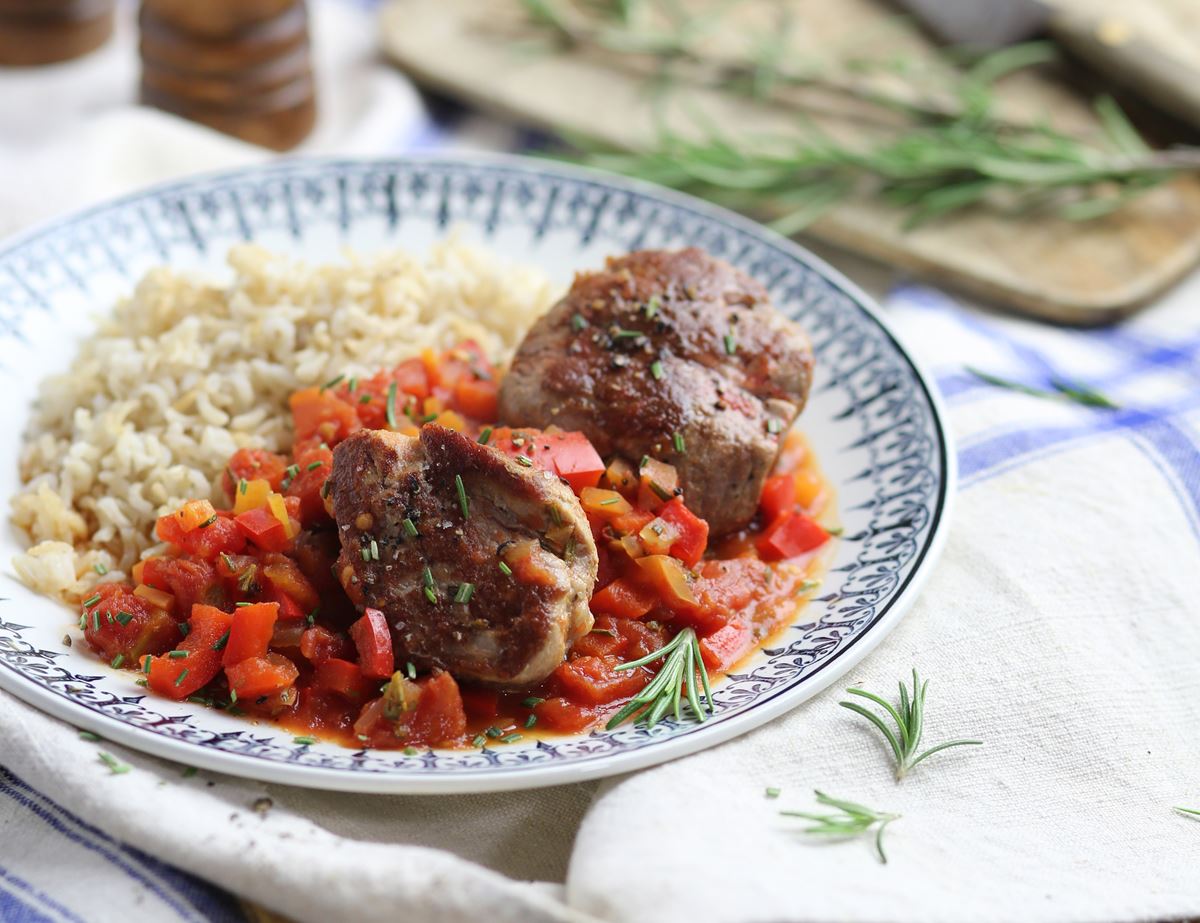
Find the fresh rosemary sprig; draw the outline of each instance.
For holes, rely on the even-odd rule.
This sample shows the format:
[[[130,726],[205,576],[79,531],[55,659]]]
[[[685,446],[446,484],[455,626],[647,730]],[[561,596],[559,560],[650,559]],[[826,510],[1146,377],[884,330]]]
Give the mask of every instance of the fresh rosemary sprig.
[[[1194,809],[1177,806],[1173,809],[1182,814],[1200,818],[1200,809]]]
[[[605,728],[612,730],[637,713],[637,721],[651,727],[658,723],[670,711],[678,722],[683,719],[681,707],[686,687],[686,697],[691,713],[702,723],[712,709],[712,696],[707,670],[702,659],[698,638],[692,628],[685,628],[662,648],[644,657],[617,667],[618,671],[634,669],[665,657],[665,661],[652,681],[611,718]],[[703,704],[697,691],[696,677],[703,688]]]
[[[971,366],[964,366],[965,370],[975,377],[989,384],[1031,396],[1054,400],[1066,400],[1086,406],[1107,409],[1121,409],[1119,405],[1101,393],[1084,384],[1074,383],[1056,377],[1050,380],[1053,391],[1042,389],[985,372]]]
[[[879,696],[856,687],[845,690],[850,694],[870,700],[883,708],[896,724],[897,732],[893,731],[878,714],[853,701],[841,701],[840,705],[866,718],[879,729],[887,741],[894,755],[896,763],[896,780],[900,780],[918,764],[933,754],[951,747],[967,745],[983,745],[981,740],[956,740],[945,742],[918,753],[924,727],[924,711],[928,680],[922,683],[914,668],[911,694],[902,680],[899,684],[899,706],[895,706]]]
[[[836,809],[840,813],[820,814],[797,811],[780,811],[781,815],[802,818],[813,821],[815,825],[803,829],[805,833],[836,838],[848,838],[860,836],[875,828],[874,843],[880,862],[886,864],[888,860],[883,847],[883,835],[888,824],[900,818],[901,814],[881,812],[856,803],[833,798],[817,789],[814,793],[819,804]]]

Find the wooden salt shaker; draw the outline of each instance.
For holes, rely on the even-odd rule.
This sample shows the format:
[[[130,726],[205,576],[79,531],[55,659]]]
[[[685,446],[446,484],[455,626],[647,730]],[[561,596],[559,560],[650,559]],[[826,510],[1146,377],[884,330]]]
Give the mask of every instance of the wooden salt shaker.
[[[316,113],[307,10],[304,0],[143,0],[140,12],[141,101],[201,123],[244,140],[280,151],[297,145],[312,130]]]
[[[112,34],[114,19],[114,0],[0,0],[0,65],[29,66],[59,62],[81,56],[103,45]]]

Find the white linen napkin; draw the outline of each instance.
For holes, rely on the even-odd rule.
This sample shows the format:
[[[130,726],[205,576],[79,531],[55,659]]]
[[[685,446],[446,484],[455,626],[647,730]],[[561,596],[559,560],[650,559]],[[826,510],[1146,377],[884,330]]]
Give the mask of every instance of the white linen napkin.
[[[356,796],[259,785],[203,772],[186,778],[176,765],[111,746],[81,741],[73,730],[0,693],[0,855],[0,918],[11,900],[33,902],[51,920],[124,921],[135,906],[146,920],[233,920],[240,914],[162,863],[172,864],[299,920],[408,920],[809,921],[1134,921],[1200,916],[1200,823],[1171,812],[1172,804],[1200,806],[1200,323],[1191,307],[1200,289],[1196,277],[1163,304],[1113,333],[1063,332],[961,309],[930,290],[908,287],[893,292],[888,313],[912,347],[938,372],[959,444],[963,481],[947,550],[915,610],[848,679],[889,697],[914,665],[930,680],[926,743],[977,735],[986,745],[939,753],[897,785],[877,732],[837,705],[838,688],[754,733],[698,755],[601,785],[572,786],[533,792],[442,798]],[[128,106],[129,80],[82,103],[83,119],[42,126],[55,96],[31,73],[0,75],[0,228],[5,230],[160,178],[263,158],[263,153],[166,115]],[[344,63],[369,76],[359,97],[339,95],[350,80],[321,86],[324,120],[309,150],[390,150],[422,130],[419,106],[400,77],[371,69],[366,21],[336,4],[318,4],[317,55],[358,48]],[[867,840],[825,844],[805,837],[780,809],[812,810],[812,788],[905,815],[886,834],[890,863],[879,865]],[[988,386],[961,371],[964,358],[992,372],[1041,385],[1051,373],[1096,384],[1126,408],[1118,412],[1045,401]],[[96,758],[100,747],[133,768],[115,776]],[[9,80],[20,81],[30,109],[16,105]]]

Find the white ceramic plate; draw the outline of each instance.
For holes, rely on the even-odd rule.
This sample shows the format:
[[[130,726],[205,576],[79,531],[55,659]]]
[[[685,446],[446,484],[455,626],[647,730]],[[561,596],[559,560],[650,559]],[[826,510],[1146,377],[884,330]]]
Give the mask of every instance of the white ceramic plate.
[[[355,751],[330,744],[298,745],[290,733],[204,708],[147,695],[129,672],[111,670],[79,643],[65,648],[62,636],[77,633],[74,613],[28,590],[9,575],[0,580],[0,687],[53,715],[133,748],[194,766],[278,783],[367,792],[424,793],[500,790],[573,782],[637,769],[717,744],[786,712],[834,681],[872,650],[910,606],[941,549],[954,479],[953,457],[932,386],[861,291],[806,251],[745,219],[682,195],[588,171],[515,157],[285,162],[156,187],[48,224],[0,246],[0,378],[6,398],[0,409],[0,432],[23,433],[38,379],[67,365],[96,312],[107,310],[148,269],[157,264],[227,276],[223,257],[230,246],[245,239],[313,261],[331,261],[345,244],[364,252],[397,246],[422,251],[453,228],[515,260],[539,265],[566,288],[575,270],[599,266],[605,256],[646,247],[702,246],[764,282],[779,309],[800,320],[813,337],[818,363],[816,386],[800,422],[837,492],[845,533],[823,587],[782,636],[715,688],[715,715],[703,724],[668,721],[650,730],[630,726],[551,741],[528,741],[464,751]],[[17,441],[10,437],[0,449],[0,497],[17,491]],[[24,548],[23,537],[9,524],[0,531],[0,562]]]

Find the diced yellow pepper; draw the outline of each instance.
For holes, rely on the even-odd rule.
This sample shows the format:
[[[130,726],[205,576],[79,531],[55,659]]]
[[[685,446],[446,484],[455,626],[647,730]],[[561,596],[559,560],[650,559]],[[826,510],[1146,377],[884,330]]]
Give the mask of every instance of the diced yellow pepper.
[[[240,481],[235,491],[235,497],[234,514],[240,514],[264,506],[267,502],[271,489],[269,481],[261,479],[245,481],[245,489],[243,490]]]
[[[295,537],[295,530],[289,517],[286,508],[283,497],[273,492],[268,495],[267,504],[271,512],[275,517],[284,527],[286,537],[290,539]]]
[[[171,594],[145,584],[139,584],[134,591],[135,595],[147,600],[150,604],[171,613],[175,606],[175,597]]]
[[[584,487],[580,496],[581,503],[585,511],[607,518],[612,518],[631,511],[633,506],[617,491],[593,487]]]

